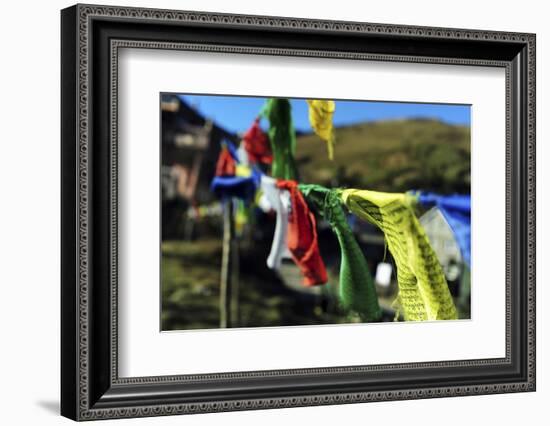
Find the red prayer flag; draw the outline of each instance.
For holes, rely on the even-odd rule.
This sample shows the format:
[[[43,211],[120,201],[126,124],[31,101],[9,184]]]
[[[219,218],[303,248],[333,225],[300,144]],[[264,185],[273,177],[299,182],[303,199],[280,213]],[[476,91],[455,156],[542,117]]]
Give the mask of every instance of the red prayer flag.
[[[217,161],[215,174],[218,176],[234,176],[236,172],[236,164],[227,147],[223,146],[221,150]]]
[[[277,187],[288,190],[290,194],[291,204],[291,210],[288,219],[287,244],[295,262],[300,268],[304,276],[303,282],[305,286],[312,286],[326,283],[328,279],[325,266],[319,251],[315,216],[310,210],[303,196],[297,186],[297,182],[289,180],[278,180]]]
[[[273,160],[271,149],[267,135],[261,130],[259,123],[259,118],[256,118],[251,127],[244,133],[243,138],[244,147],[251,162],[255,163],[259,162],[267,164],[271,164]]]

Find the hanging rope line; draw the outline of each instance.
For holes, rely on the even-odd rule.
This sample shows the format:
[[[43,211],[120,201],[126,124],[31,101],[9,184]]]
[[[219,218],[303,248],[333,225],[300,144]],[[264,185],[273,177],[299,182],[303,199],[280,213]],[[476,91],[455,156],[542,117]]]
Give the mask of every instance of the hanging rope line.
[[[378,227],[383,233],[387,246],[396,262],[398,293],[394,305],[407,321],[441,320],[456,319],[458,314],[441,266],[423,229],[415,214],[413,207],[417,202],[426,208],[435,206],[439,208],[452,229],[466,264],[470,266],[470,196],[443,196],[429,192],[388,193],[357,189],[332,189],[314,184],[298,183],[295,160],[296,138],[288,99],[272,98],[267,100],[258,116],[243,136],[242,146],[248,158],[244,165],[239,159],[237,148],[229,141],[224,142],[216,167],[216,175],[211,184],[211,190],[223,199],[238,198],[249,203],[261,200],[276,213],[276,224],[270,252],[266,262],[269,268],[279,270],[284,255],[290,251],[292,258],[302,273],[304,286],[322,285],[328,281],[327,271],[319,250],[316,219],[309,206],[328,222],[338,241],[341,255],[338,295],[342,307],[358,314],[364,322],[379,321],[382,315],[374,282],[363,253],[347,221],[347,210],[357,217]],[[309,108],[309,119],[314,132],[327,143],[328,156],[332,161],[334,154],[334,130],[332,122],[335,106],[334,100],[307,100]],[[260,117],[264,117],[270,122],[267,135],[261,130]],[[258,168],[258,163],[271,164],[271,177]]]

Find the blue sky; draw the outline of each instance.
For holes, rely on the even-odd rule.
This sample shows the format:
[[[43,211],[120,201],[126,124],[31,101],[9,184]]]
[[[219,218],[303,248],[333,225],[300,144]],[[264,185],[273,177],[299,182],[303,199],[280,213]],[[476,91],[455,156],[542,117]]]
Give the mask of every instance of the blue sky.
[[[404,103],[396,102],[346,101],[336,100],[336,108],[333,120],[335,126],[343,126],[361,122],[408,118],[429,118],[438,119],[450,124],[470,125],[470,105]],[[255,97],[222,96],[204,95],[180,95],[180,97],[204,115],[231,132],[243,132],[247,130],[260,110],[266,98]],[[310,132],[311,128],[309,123],[307,103],[302,99],[291,99],[292,112],[295,128],[302,131]],[[264,128],[265,123],[261,123]]]

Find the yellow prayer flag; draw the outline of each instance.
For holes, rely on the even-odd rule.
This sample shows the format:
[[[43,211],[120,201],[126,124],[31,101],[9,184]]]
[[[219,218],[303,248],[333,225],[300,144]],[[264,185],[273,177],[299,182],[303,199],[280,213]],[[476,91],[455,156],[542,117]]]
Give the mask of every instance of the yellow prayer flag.
[[[308,98],[307,102],[309,106],[309,120],[312,127],[316,134],[327,143],[328,155],[329,159],[332,160],[334,156],[334,139],[333,116],[335,109],[335,102],[331,100],[309,100]]]
[[[424,230],[416,217],[412,208],[413,196],[399,193],[386,193],[363,190],[349,189],[341,191],[341,199],[351,212],[362,219],[376,225],[384,232],[388,247],[397,264],[397,274],[399,293],[398,297],[405,319],[409,321],[457,319],[458,314],[448,287],[443,271],[426,235]]]
[[[235,175],[239,177],[247,177],[251,176],[252,172],[251,168],[250,167],[245,165],[237,164],[236,167]]]

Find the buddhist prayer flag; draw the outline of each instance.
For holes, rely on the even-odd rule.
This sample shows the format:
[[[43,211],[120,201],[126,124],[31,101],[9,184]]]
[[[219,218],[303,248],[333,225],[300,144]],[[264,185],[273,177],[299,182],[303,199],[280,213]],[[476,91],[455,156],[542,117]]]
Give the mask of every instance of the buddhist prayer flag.
[[[375,321],[380,319],[381,315],[374,283],[364,256],[347,222],[345,213],[337,190],[331,190],[318,185],[299,184],[299,188],[307,199],[330,224],[338,239],[341,252],[341,260],[339,284],[339,297],[343,306],[358,313],[364,321]]]
[[[227,198],[234,197],[248,201],[252,200],[255,194],[258,184],[255,176],[253,175],[247,177],[237,176],[215,176],[211,183],[211,190],[217,195],[222,198]]]
[[[290,194],[291,206],[290,212],[288,218],[288,223],[287,244],[295,262],[301,270],[304,276],[303,282],[305,286],[311,286],[326,283],[328,279],[325,266],[319,251],[315,216],[310,210],[302,194],[299,190],[295,181],[286,180],[280,180],[276,183],[278,188],[288,190]]]
[[[223,144],[216,164],[215,176],[234,176],[236,171],[236,163],[227,146]]]
[[[377,226],[383,231],[390,251],[397,265],[397,275],[399,291],[398,300],[404,315],[405,320],[409,321],[457,319],[457,311],[452,298],[442,269],[424,231],[414,213],[410,203],[414,203],[412,194],[386,193],[364,190],[348,189],[341,192],[341,198],[344,204],[357,216]]]
[[[263,175],[261,178],[261,189],[270,206],[276,212],[276,221],[273,239],[270,251],[267,260],[267,266],[271,269],[279,270],[286,250],[286,246],[288,223],[288,209],[284,202],[282,192],[276,185],[276,180],[270,177]]]
[[[273,153],[272,176],[279,179],[297,179],[297,170],[294,158],[296,147],[296,137],[291,115],[291,106],[288,99],[280,98],[270,98],[265,103],[260,115],[266,117],[269,121],[269,128],[268,132],[271,149]]]
[[[442,195],[426,192],[421,192],[418,196],[418,202],[425,207],[429,207],[436,206],[440,211],[452,230],[464,261],[471,268],[471,195],[460,195],[456,194],[450,195]]]
[[[335,109],[335,102],[331,100],[307,100],[309,107],[309,121],[315,133],[327,143],[328,155],[329,159],[333,161],[334,155],[334,139],[333,116]]]
[[[258,118],[257,117],[252,125],[243,135],[243,142],[244,148],[248,154],[249,160],[254,163],[260,162],[261,163],[270,164],[273,159],[267,135],[263,131],[260,127]]]
[[[239,164],[235,160],[236,153],[234,147],[230,144],[224,145],[219,156],[216,167],[216,174],[211,183],[210,188],[218,197],[225,198],[235,197],[246,201],[250,201],[254,198],[256,191],[260,184],[261,175],[258,170]]]

